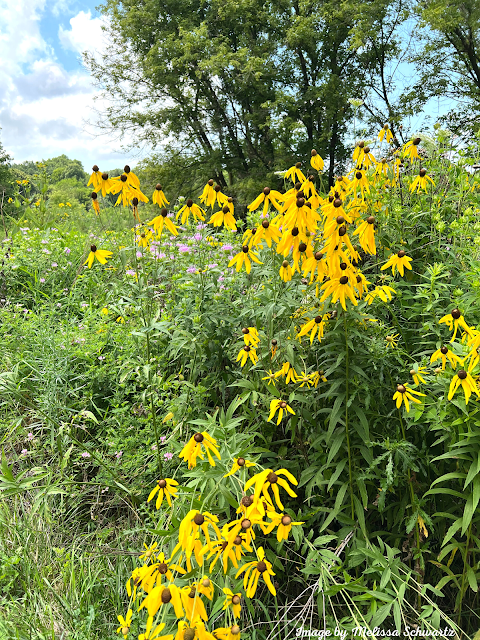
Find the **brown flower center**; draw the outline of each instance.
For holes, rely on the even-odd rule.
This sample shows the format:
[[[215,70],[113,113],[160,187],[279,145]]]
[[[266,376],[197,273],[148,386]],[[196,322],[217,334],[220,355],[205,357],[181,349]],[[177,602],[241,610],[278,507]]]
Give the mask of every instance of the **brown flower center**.
[[[204,523],[205,519],[203,515],[199,513],[195,515],[193,520],[196,525],[200,526]]]

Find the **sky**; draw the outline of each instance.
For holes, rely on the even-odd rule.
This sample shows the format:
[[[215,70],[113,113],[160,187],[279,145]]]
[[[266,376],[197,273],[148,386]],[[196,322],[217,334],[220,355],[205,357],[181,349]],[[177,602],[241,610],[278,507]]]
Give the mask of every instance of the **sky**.
[[[0,141],[15,163],[51,158],[65,153],[70,158],[80,160],[87,171],[95,164],[106,169],[121,167],[128,162],[133,168],[142,156],[128,156],[104,137],[95,137],[95,128],[87,122],[95,123],[96,118],[92,109],[95,92],[88,73],[81,65],[81,51],[92,50],[101,55],[103,43],[102,18],[95,8],[101,0],[2,0],[0,4],[0,60]],[[98,100],[94,108],[102,108]]]
[[[106,136],[99,137],[93,124],[96,120],[92,99],[96,91],[91,82],[89,74],[81,65],[81,52],[92,49],[98,55],[102,54],[104,39],[101,26],[104,19],[94,6],[102,0],[0,0],[0,126],[0,141],[15,163],[31,160],[41,160],[64,154],[71,158],[80,160],[87,171],[96,163],[103,171],[121,167],[127,163],[134,167],[139,160],[147,155],[148,150],[128,156],[120,150],[120,143],[111,143]],[[442,108],[430,104],[426,111],[435,120]],[[411,129],[420,129],[421,114],[408,124]],[[95,109],[101,109],[101,99],[95,103]]]

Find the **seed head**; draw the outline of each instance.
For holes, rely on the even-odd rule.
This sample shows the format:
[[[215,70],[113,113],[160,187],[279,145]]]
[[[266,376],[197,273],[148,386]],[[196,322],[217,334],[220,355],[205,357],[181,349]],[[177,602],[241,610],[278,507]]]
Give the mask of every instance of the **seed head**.
[[[242,506],[249,508],[253,503],[253,498],[250,496],[244,496],[243,498],[242,496],[241,502]]]
[[[298,170],[301,166],[301,162],[297,162],[295,165],[295,166]]]
[[[167,217],[168,215],[168,210],[166,208],[162,208],[160,213],[162,217]]]
[[[346,276],[341,276],[339,280],[340,284],[345,285],[348,283],[348,277]]]
[[[159,483],[157,483],[160,489],[164,489],[167,485],[167,483],[165,479],[162,479],[157,482]]]
[[[165,563],[160,563],[158,567],[158,570],[161,575],[165,575],[167,573],[168,569],[168,565]]]
[[[292,519],[290,516],[286,515],[284,515],[281,520],[281,523],[286,526],[290,525],[292,521]]]
[[[169,588],[165,588],[162,592],[161,597],[161,601],[165,604],[169,603],[171,601],[172,597],[172,596],[171,592]]]
[[[90,248],[91,252],[95,253],[97,250],[97,249],[96,245],[92,244]]]
[[[193,201],[190,197],[188,200],[187,198],[186,205],[189,209],[190,208],[193,206]]]
[[[221,186],[220,185],[216,185],[214,188],[214,190],[217,194],[221,189]]]
[[[213,179],[209,179],[208,181],[208,185],[212,187],[214,185],[214,181]]]
[[[245,459],[240,457],[240,458],[237,459],[237,464],[241,467],[245,466]]]
[[[312,157],[315,157],[317,155],[317,151],[314,149],[312,149],[311,154]]]
[[[421,140],[422,139],[418,137],[413,140],[413,145],[418,146],[420,144]]]
[[[370,216],[366,218],[368,219],[366,220],[368,224],[374,224],[375,220],[375,217],[374,216]]]
[[[248,519],[246,518],[242,520],[241,524],[241,528],[245,530],[248,530],[251,526],[252,522]]]
[[[247,345],[245,346],[244,347],[244,351],[248,353],[251,349],[252,348],[248,345]]]
[[[204,524],[205,519],[203,515],[199,513],[197,513],[194,517],[194,519],[193,520],[196,525],[200,526],[203,524]]]
[[[240,628],[238,625],[234,625],[231,627],[231,631],[232,635],[238,635],[240,632]],[[233,597],[232,599],[232,604],[233,602]],[[236,597],[238,598],[238,596],[233,596]],[[237,604],[239,603],[234,603]]]
[[[272,339],[271,342],[272,346],[276,346],[278,343],[279,342],[275,339]]]
[[[195,632],[196,633],[194,628],[189,627],[185,629],[183,633],[183,640],[194,640],[195,636]]]
[[[235,594],[232,598],[232,604],[236,605],[240,604],[241,599],[240,596],[236,595]],[[232,634],[233,632],[233,626],[232,628]]]
[[[362,178],[362,174],[361,171],[357,171],[355,175],[358,180],[360,180]]]
[[[297,208],[302,208],[305,204],[305,199],[302,197],[297,197],[297,199],[296,204]]]
[[[398,386],[397,384],[397,392],[404,394],[406,392],[406,388],[403,384],[399,384]]]
[[[335,208],[337,208],[341,207],[343,203],[341,199],[338,197],[337,197],[333,200],[333,204]]]
[[[242,540],[241,536],[237,535],[234,540],[234,544],[238,546],[242,544]]]
[[[249,247],[247,245],[243,245],[245,246],[242,246],[242,249],[243,253],[248,253],[249,251]]]
[[[449,350],[448,351],[448,347],[444,346],[442,346],[440,350],[443,355],[446,355],[447,354]]]
[[[405,257],[406,253],[404,250],[400,250],[397,254],[398,257],[401,258]]]
[[[322,259],[323,257],[323,253],[319,251],[317,251],[314,255],[315,259],[318,261]]]
[[[459,319],[461,316],[461,312],[458,308],[454,308],[456,309],[452,310],[451,314],[454,319]]]
[[[263,190],[264,195],[267,196],[270,194],[271,189],[269,187],[265,187]]]
[[[421,177],[425,177],[425,176],[427,172],[428,171],[424,168],[421,168],[419,172],[419,176]]]
[[[92,168],[93,173],[94,172],[98,172],[99,171],[99,167],[95,164]]]
[[[338,233],[340,237],[344,236],[347,232],[347,227],[344,225],[338,229]]]
[[[342,225],[345,221],[345,220],[344,216],[340,215],[336,217],[336,220],[337,224]]]
[[[242,333],[245,335],[249,334],[249,329],[247,327],[243,327],[245,328],[242,328]]]
[[[206,588],[208,588],[210,586],[211,582],[209,578],[204,578],[202,581],[202,585]]]
[[[458,372],[458,376],[460,380],[465,380],[467,377],[467,372],[463,370],[461,370]]]
[[[267,566],[265,562],[263,561],[261,561],[257,563],[256,569],[261,573],[265,572],[267,570]]]
[[[297,227],[293,227],[295,228],[292,228],[291,234],[294,238],[295,237],[299,235],[299,229]]]
[[[268,228],[270,224],[268,220],[263,220],[262,222],[262,226],[265,230],[266,229]]]
[[[106,172],[102,173],[102,178],[104,181],[108,180],[108,173],[104,173]]]
[[[194,436],[194,438],[195,442],[199,443],[203,442],[204,438],[205,437],[201,434],[203,433],[196,433]]]
[[[91,198],[94,200],[98,199],[96,198],[98,197],[96,192],[92,192],[91,194]]]
[[[319,316],[314,317],[315,323],[320,324],[322,321],[322,316],[319,315]]]
[[[127,175],[123,174],[120,177],[121,181],[125,183],[126,182],[128,178],[127,179]]]
[[[278,482],[278,476],[273,471],[269,473],[266,480],[272,484],[274,484]],[[286,402],[285,401],[285,405],[286,407]],[[284,408],[286,408],[285,407],[281,407]]]
[[[300,243],[298,248],[301,253],[305,252],[307,248],[307,244],[303,242],[301,243]]]
[[[130,171],[131,170],[129,165],[125,165],[124,170],[124,171],[127,175]]]
[[[132,199],[132,203],[134,206],[138,206],[138,203],[139,201],[137,197],[135,197]]]

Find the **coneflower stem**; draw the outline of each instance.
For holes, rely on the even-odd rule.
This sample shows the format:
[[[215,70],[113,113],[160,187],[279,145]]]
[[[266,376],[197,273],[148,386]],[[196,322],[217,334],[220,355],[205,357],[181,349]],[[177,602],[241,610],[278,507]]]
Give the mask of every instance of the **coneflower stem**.
[[[348,409],[349,387],[349,359],[348,336],[346,317],[346,313],[344,309],[343,313],[345,341],[346,359],[345,369],[346,381],[345,404],[345,426],[347,445],[348,452],[349,474],[351,509],[352,520],[355,520],[355,512],[353,496],[353,484],[352,461],[348,422]]]

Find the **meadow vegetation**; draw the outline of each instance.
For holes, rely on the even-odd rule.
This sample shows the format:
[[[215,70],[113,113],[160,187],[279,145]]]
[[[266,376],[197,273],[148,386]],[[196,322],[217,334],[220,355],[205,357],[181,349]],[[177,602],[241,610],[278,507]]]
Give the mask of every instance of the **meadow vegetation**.
[[[327,631],[383,628],[395,632],[452,629],[457,637],[473,637],[480,628],[478,582],[480,575],[480,384],[480,180],[472,168],[480,159],[479,136],[458,147],[448,131],[441,128],[398,145],[387,124],[376,139],[357,141],[343,171],[329,187],[320,154],[313,150],[287,170],[269,174],[259,190],[256,181],[244,187],[249,206],[243,209],[218,180],[198,179],[192,191],[162,189],[152,169],[103,172],[95,165],[89,176],[73,161],[17,167],[11,196],[2,209],[3,238],[0,259],[0,437],[2,445],[0,484],[0,637],[20,638],[228,640],[294,637],[298,627]]]

